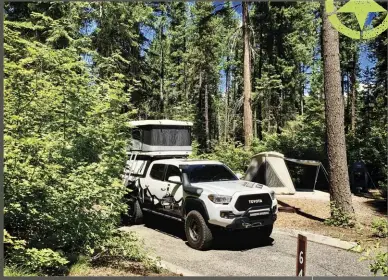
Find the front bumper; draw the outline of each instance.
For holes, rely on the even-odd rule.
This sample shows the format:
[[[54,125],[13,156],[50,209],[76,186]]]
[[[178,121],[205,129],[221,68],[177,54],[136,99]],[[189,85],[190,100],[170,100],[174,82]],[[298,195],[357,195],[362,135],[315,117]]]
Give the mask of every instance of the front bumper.
[[[249,209],[243,214],[243,215],[234,219],[231,224],[227,225],[226,228],[232,230],[244,229],[257,227],[261,227],[271,225],[273,225],[277,218],[277,214],[270,210],[269,214],[263,217],[251,216],[250,212],[255,210],[257,208],[253,207]]]

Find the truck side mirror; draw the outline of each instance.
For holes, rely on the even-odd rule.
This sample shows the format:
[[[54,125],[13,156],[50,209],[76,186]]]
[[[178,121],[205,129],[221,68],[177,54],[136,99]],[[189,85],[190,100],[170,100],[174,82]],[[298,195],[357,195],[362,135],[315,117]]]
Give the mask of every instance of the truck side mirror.
[[[172,183],[181,184],[182,182],[180,177],[178,176],[170,176],[168,179],[168,181]]]
[[[236,176],[239,180],[244,176],[240,173],[237,173]]]

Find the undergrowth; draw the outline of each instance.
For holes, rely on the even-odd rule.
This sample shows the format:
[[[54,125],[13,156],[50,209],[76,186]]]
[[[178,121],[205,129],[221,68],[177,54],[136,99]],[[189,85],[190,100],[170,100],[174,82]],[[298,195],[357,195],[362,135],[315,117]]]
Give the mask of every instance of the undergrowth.
[[[336,206],[335,202],[331,202],[330,205],[331,213],[331,217],[325,220],[324,222],[325,224],[330,226],[345,227],[351,228],[355,226],[355,221],[353,216],[345,212],[340,208]]]
[[[373,235],[380,238],[384,238],[388,237],[388,223],[387,218],[379,218],[381,219],[377,219],[373,220],[372,224],[371,224]]]
[[[360,258],[360,262],[361,261],[369,260],[369,267],[371,272],[376,276],[388,276],[388,253],[385,248],[381,248],[380,243],[376,243],[375,245],[364,249],[362,249],[364,255]]]

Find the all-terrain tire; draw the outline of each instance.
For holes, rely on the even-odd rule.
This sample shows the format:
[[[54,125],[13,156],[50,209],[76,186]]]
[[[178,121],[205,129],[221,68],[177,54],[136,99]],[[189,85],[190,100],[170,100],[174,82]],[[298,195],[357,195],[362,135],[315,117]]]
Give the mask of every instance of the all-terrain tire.
[[[209,249],[211,245],[213,240],[213,235],[211,231],[203,217],[198,211],[193,210],[189,212],[186,218],[185,223],[185,232],[187,240],[190,246],[195,249],[200,250],[204,250]]]
[[[134,224],[134,225],[143,223],[143,212],[140,206],[139,200],[134,197],[133,197],[129,199],[128,212],[129,220],[130,224]]]
[[[258,228],[258,230],[260,238],[264,239],[268,239],[272,233],[273,229],[273,225],[266,225],[268,226],[264,226],[260,228]]]

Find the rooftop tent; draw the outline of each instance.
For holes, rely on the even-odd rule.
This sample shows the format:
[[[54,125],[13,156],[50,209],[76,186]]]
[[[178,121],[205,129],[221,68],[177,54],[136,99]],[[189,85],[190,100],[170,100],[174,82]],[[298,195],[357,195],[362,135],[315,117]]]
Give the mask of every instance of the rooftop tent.
[[[143,121],[133,121],[129,123],[132,128],[132,143],[129,148],[130,152],[137,152],[153,154],[175,154],[179,153],[186,154],[191,153],[192,149],[191,144],[191,128],[192,124],[191,122],[167,120],[147,120]]]
[[[251,162],[248,168],[244,178],[246,180],[259,183],[264,184],[274,189],[275,193],[280,194],[295,194],[295,188],[284,160],[285,160],[284,155],[276,152],[262,152],[252,157]]]
[[[131,143],[127,150],[128,158],[124,170],[124,184],[127,185],[132,179],[133,175],[144,176],[147,167],[151,161],[159,157],[168,158],[177,158],[175,157],[186,158],[192,152],[191,141],[191,128],[193,124],[191,122],[168,120],[145,120],[141,121],[132,121],[130,124],[132,135]]]

